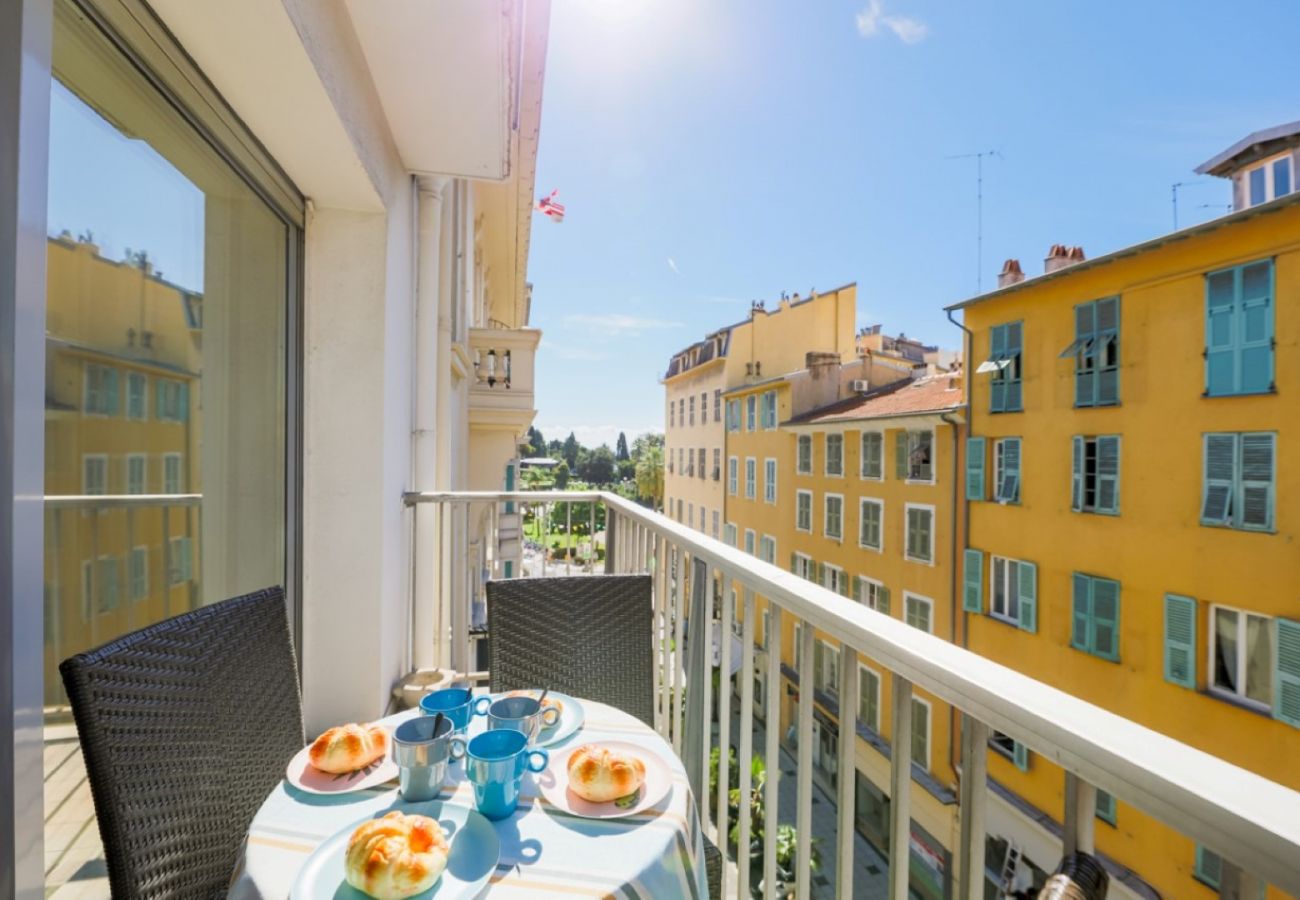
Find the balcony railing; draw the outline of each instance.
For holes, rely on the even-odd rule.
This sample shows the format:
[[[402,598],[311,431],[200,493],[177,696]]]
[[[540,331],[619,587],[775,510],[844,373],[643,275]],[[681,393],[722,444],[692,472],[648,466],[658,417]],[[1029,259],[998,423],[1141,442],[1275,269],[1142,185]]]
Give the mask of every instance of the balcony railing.
[[[517,504],[577,503],[603,506],[608,537],[605,567],[611,573],[651,573],[657,645],[655,726],[679,754],[703,752],[697,764],[707,785],[711,749],[737,749],[741,798],[749,795],[754,726],[755,604],[758,597],[768,602],[771,652],[765,655],[766,709],[763,882],[768,897],[774,896],[780,771],[778,741],[782,668],[779,641],[785,616],[801,624],[799,658],[813,660],[815,631],[839,644],[838,694],[840,710],[858,709],[858,655],[891,672],[889,896],[893,900],[908,898],[912,774],[911,697],[917,687],[954,707],[960,720],[959,847],[955,897],[984,897],[988,742],[993,731],[1012,738],[1066,771],[1063,849],[1093,852],[1096,793],[1099,789],[1155,818],[1220,855],[1246,898],[1261,880],[1300,896],[1300,794],[853,601],[609,493],[530,493],[427,493],[406,495],[405,503],[417,508],[506,510]],[[691,603],[725,635],[736,629],[741,639],[739,733],[732,734],[731,690],[707,691],[703,670],[686,672],[681,652]],[[810,896],[813,690],[800,690],[797,703],[797,897]],[[432,617],[454,660],[468,660],[472,640],[463,597],[445,589],[449,579],[430,579],[436,590],[413,594],[412,618]],[[837,790],[836,897],[853,897],[855,779],[840,776]],[[717,795],[700,790],[698,815],[719,848],[728,845],[728,765],[719,765]],[[854,772],[856,729],[840,727],[835,771]],[[750,897],[751,877],[747,863],[729,870],[723,896]],[[748,803],[740,803],[738,847],[749,847],[754,828]],[[720,641],[720,671],[731,672],[733,648],[726,639]],[[691,717],[683,697],[696,697]],[[490,528],[498,513],[487,513]]]

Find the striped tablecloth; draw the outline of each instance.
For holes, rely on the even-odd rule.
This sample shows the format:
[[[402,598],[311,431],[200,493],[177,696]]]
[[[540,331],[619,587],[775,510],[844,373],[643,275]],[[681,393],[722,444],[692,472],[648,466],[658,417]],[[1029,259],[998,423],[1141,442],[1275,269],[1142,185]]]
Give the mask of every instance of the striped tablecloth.
[[[708,898],[702,839],[686,773],[668,744],[652,729],[626,713],[603,704],[584,701],[585,722],[581,730],[549,751],[599,740],[619,740],[638,744],[668,760],[673,776],[673,791],[656,808],[622,820],[587,820],[561,811],[545,800],[526,774],[518,811],[509,819],[493,823],[501,840],[501,858],[484,896],[493,898],[606,897],[646,900],[653,898]],[[387,808],[399,799],[395,784],[337,797],[305,795],[283,782],[268,797],[251,824],[242,861],[231,884],[230,898],[286,898],[310,853],[325,840],[365,816]],[[459,764],[453,764],[442,797],[473,808],[473,794]],[[411,711],[382,720],[393,725],[419,712]]]

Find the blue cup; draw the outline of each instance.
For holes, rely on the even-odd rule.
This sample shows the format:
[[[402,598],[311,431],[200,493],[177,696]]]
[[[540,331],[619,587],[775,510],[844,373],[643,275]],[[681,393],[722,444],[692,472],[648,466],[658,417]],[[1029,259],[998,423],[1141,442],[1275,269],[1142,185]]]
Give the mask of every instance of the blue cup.
[[[420,707],[424,715],[433,716],[440,712],[452,721],[454,730],[462,733],[466,731],[473,715],[486,715],[491,702],[489,697],[481,697],[475,700],[469,688],[449,688],[432,692],[423,697],[420,702]]]
[[[459,745],[464,754],[464,762],[467,778],[471,782],[478,811],[488,819],[499,820],[507,818],[513,814],[517,807],[522,777],[525,771],[539,773],[545,769],[549,758],[545,750],[528,748],[528,736],[517,730],[500,729],[485,731],[466,743],[463,737],[453,737],[453,745]]]
[[[542,708],[537,699],[525,696],[501,698],[491,704],[487,710],[489,730],[517,730],[527,735],[530,744],[536,743],[539,734],[544,727],[549,728],[557,724],[561,716],[561,711],[555,707]]]

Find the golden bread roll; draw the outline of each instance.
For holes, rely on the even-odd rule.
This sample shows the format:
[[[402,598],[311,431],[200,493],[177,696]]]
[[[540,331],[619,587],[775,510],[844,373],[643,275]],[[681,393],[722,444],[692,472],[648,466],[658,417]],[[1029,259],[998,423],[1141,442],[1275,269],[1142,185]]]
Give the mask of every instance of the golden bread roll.
[[[562,714],[563,708],[563,702],[548,695],[541,703],[541,709],[554,708]],[[536,700],[538,691],[518,690],[506,693],[505,697],[528,697]]]
[[[432,887],[446,868],[449,851],[449,844],[442,826],[431,818],[420,815],[409,815],[395,810],[380,818],[367,821],[355,830],[348,844],[345,859],[345,878],[351,886],[378,900],[401,900],[423,892]]]
[[[332,727],[320,735],[312,745],[309,754],[310,764],[316,769],[333,774],[346,773],[362,769],[387,754],[389,737],[386,729],[378,725],[363,726],[351,723],[346,725]]]
[[[569,787],[578,796],[591,802],[601,803],[612,801],[631,794],[638,790],[645,781],[645,766],[641,759],[632,754],[595,744],[579,747],[571,756],[568,763]]]

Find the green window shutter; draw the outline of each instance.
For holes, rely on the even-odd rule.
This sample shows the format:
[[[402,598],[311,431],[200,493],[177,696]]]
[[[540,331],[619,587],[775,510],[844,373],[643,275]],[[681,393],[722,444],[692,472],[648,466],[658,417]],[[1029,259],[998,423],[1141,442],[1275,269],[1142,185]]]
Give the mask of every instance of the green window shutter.
[[[825,586],[826,582],[826,567],[824,563],[817,563],[816,568],[816,580],[819,585]]]
[[[1164,600],[1164,678],[1169,682],[1194,689],[1196,685],[1196,631],[1197,609],[1196,601],[1192,598],[1170,594],[1166,594]]]
[[[980,550],[967,548],[964,555],[963,594],[963,607],[964,611],[979,613],[983,612],[983,605],[982,594],[983,580],[982,569],[983,555]]]
[[[1023,409],[1020,378],[1016,371],[1020,364],[1019,360],[1023,353],[1022,340],[1023,322],[1013,322],[1006,325],[1006,353],[1013,360],[1006,370],[1007,378],[1005,397],[1005,411],[1019,411]]]
[[[1114,297],[1096,302],[1096,326],[1097,332],[1096,351],[1096,406],[1119,404],[1119,380],[1120,298]]]
[[[1091,651],[1097,655],[1112,660],[1119,660],[1120,583],[1109,579],[1094,578],[1092,586],[1092,644]]]
[[[1000,369],[993,372],[991,376],[991,395],[990,408],[992,412],[1000,412],[1005,411],[1006,386],[1004,377],[1005,369]],[[1006,358],[1006,325],[998,325],[991,328],[991,337],[990,358],[995,361],[1000,361]]]
[[[1113,826],[1116,825],[1117,818],[1116,813],[1116,803],[1113,795],[1101,790],[1096,790],[1096,807],[1095,816]]]
[[[1075,511],[1081,511],[1083,506],[1084,452],[1084,438],[1076,435],[1072,440],[1072,471],[1071,508]]]
[[[838,586],[838,591],[841,596],[849,596],[848,576],[841,570]]]
[[[907,430],[901,430],[896,433],[896,448],[895,452],[896,466],[896,476],[900,479],[907,479],[909,471],[909,458],[908,435]]]
[[[791,559],[791,572],[795,574],[800,574],[799,569],[799,558],[797,553],[792,552]]]
[[[861,576],[854,576],[852,580],[852,599],[857,602],[862,603],[865,601],[865,597],[864,584]]]
[[[1018,577],[1018,607],[1019,627],[1031,633],[1036,632],[1036,564],[1022,561],[1018,563],[1019,568]]]
[[[1098,341],[1096,337],[1096,304],[1091,302],[1075,306],[1076,339],[1082,342],[1076,357],[1075,382],[1075,405],[1080,407],[1093,406],[1096,401],[1096,369],[1098,361]]]
[[[967,439],[966,474],[966,496],[968,500],[984,500],[985,449],[986,441],[984,437],[972,437]]]
[[[1236,523],[1244,528],[1266,530],[1272,529],[1275,501],[1274,478],[1275,446],[1276,435],[1269,433],[1248,433],[1240,436],[1240,459],[1241,501]]]
[[[996,487],[998,501],[1008,503],[1019,503],[1021,442],[1019,438],[1005,438],[1000,441],[1001,468],[999,481]]]
[[[1072,577],[1072,618],[1071,645],[1077,649],[1088,651],[1090,646],[1089,635],[1089,625],[1091,617],[1092,578],[1075,572]]]
[[[1119,510],[1120,437],[1116,436],[1097,437],[1097,469],[1096,508],[1098,512],[1117,514]]]
[[[1300,728],[1300,622],[1280,618],[1275,620],[1275,657],[1276,663],[1274,701],[1274,716],[1278,719]]]
[[[1022,771],[1028,771],[1029,767],[1029,752],[1027,747],[1018,741],[1013,742],[1013,760],[1016,767]]]
[[[1237,295],[1239,270],[1232,269],[1206,275],[1206,345],[1205,349],[1206,371],[1206,394],[1213,396],[1229,395],[1236,392],[1237,331],[1240,326],[1237,314]]]
[[[1206,434],[1204,446],[1204,472],[1201,519],[1203,524],[1227,524],[1233,507],[1232,501],[1235,491],[1235,476],[1237,469],[1237,436],[1233,434]]]
[[[890,589],[884,586],[880,586],[877,591],[877,610],[887,615],[890,614]]]
[[[164,410],[165,410],[164,402],[165,394],[165,381],[160,378],[155,380],[155,417],[160,420],[165,418]]]
[[[1270,391],[1273,383],[1273,265],[1271,259],[1241,267],[1237,311],[1238,319],[1235,334],[1239,364],[1239,393],[1253,393]]]
[[[1194,874],[1197,879],[1214,888],[1219,889],[1222,875],[1222,860],[1218,855],[1197,843],[1196,847],[1195,866]]]
[[[109,415],[117,415],[119,411],[119,374],[117,370],[111,368],[107,370],[106,387],[106,413]]]

